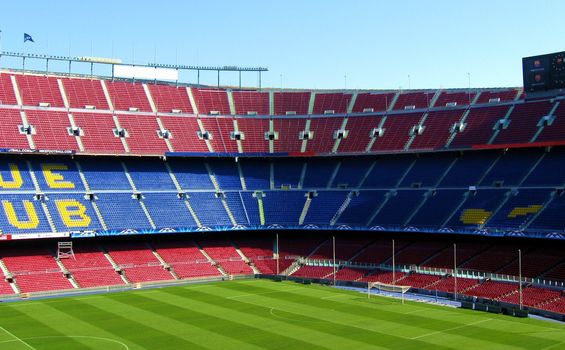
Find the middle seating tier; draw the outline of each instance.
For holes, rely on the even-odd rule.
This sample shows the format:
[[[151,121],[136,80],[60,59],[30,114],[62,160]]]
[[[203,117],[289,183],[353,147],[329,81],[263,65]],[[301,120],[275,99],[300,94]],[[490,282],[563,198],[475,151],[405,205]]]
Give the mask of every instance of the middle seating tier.
[[[0,228],[3,233],[17,234],[79,231],[130,230],[191,230],[199,227],[266,226],[278,225],[293,227],[302,225],[368,227],[380,227],[384,229],[447,230],[473,231],[479,229],[564,232],[565,218],[557,214],[562,207],[565,176],[560,162],[564,150],[556,148],[551,150],[538,149],[506,151],[480,151],[426,155],[309,159],[305,158],[271,159],[173,158],[165,160],[153,158],[79,158],[26,156],[3,156],[0,160]]]

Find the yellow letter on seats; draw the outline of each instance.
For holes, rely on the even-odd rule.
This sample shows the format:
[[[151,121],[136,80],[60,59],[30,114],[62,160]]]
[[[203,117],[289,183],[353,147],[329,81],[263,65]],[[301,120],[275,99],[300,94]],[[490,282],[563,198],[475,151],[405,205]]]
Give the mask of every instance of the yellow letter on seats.
[[[68,170],[67,166],[63,164],[41,164],[42,171],[47,184],[50,188],[61,189],[71,189],[75,188],[74,183],[68,181],[64,181],[64,176],[57,172],[52,172],[55,170]]]
[[[55,201],[57,208],[62,219],[64,224],[68,227],[87,227],[91,224],[91,219],[86,213],[86,207],[82,204],[76,200],[68,199],[70,200],[59,200]]]
[[[21,188],[23,182],[18,166],[15,164],[10,163],[9,166],[12,179],[11,181],[7,181],[3,179],[2,175],[0,173],[0,187],[4,188],[5,189],[16,189]]]
[[[21,229],[32,229],[37,228],[39,224],[39,220],[34,206],[32,202],[26,200],[22,201],[27,217],[27,221],[20,221],[18,218],[12,203],[6,200],[2,200],[2,204],[7,217],[10,224],[15,227]]]

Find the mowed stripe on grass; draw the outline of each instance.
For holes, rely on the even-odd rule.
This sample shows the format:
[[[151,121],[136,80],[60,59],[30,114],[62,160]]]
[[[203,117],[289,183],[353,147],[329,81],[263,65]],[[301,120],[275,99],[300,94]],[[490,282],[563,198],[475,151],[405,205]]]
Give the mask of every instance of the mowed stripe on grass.
[[[242,349],[342,349],[346,348],[369,349],[474,349],[478,348],[501,349],[558,349],[565,345],[565,325],[531,319],[517,319],[504,316],[410,302],[403,305],[397,300],[379,297],[368,299],[360,293],[313,285],[307,286],[289,282],[279,283],[262,280],[244,280],[206,284],[78,297],[19,302],[0,304],[0,328],[0,349],[30,349],[25,343],[38,350],[53,349]]]

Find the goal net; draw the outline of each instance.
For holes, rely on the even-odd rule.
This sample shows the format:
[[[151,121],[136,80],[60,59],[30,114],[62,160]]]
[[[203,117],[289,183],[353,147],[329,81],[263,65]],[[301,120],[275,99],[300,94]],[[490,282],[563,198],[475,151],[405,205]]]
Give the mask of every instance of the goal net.
[[[372,290],[377,290],[381,294],[383,293],[389,296],[397,297],[399,294],[402,300],[402,303],[404,303],[404,294],[410,290],[411,286],[404,286],[389,284],[378,282],[368,282],[368,288],[367,292],[368,298],[370,298]]]

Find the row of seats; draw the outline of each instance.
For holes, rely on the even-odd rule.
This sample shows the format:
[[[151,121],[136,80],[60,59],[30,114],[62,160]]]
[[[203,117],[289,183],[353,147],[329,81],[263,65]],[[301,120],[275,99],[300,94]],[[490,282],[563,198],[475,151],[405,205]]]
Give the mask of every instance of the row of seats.
[[[230,94],[235,110],[235,114],[242,115],[254,114],[261,115],[271,115],[271,103],[274,114],[279,115],[295,114],[302,115],[311,114],[346,113],[350,110],[354,113],[417,109],[432,107],[450,107],[512,101],[521,97],[519,89],[482,89],[465,92],[443,91],[361,92],[345,91],[341,92],[261,90],[229,90],[213,88],[200,88],[161,84],[146,84],[123,81],[100,80],[96,78],[62,77],[46,75],[23,74],[2,72],[0,82],[0,104],[9,105],[39,106],[44,103],[54,107],[87,108],[91,106],[99,110],[113,110],[130,111],[132,107],[141,112],[158,111],[164,113],[176,112],[189,114],[197,112],[201,114],[210,114],[215,113],[225,115],[233,114],[230,105]],[[20,101],[14,92],[18,90]],[[478,93],[480,97],[476,99]]]
[[[14,281],[22,293],[75,288],[95,287],[175,279],[222,276],[221,271],[231,275],[260,273],[277,274],[275,257],[278,252],[278,272],[283,273],[299,257],[332,260],[334,239],[323,237],[301,238],[283,235],[275,241],[271,234],[266,237],[218,238],[198,238],[198,243],[190,239],[169,238],[163,239],[99,242],[75,242],[73,258],[54,259],[55,249],[42,244],[22,247],[14,246],[0,248],[0,257],[6,269],[8,282]],[[523,249],[525,257],[539,255],[556,257],[550,262],[524,258],[524,266],[539,266],[535,269],[525,268],[524,276],[529,278],[532,271],[551,271],[554,264],[565,259],[559,247],[550,247],[542,241],[518,243],[511,247],[501,242],[480,243],[472,240],[457,242],[461,258],[458,268],[463,269],[471,266],[483,271],[493,272],[488,258],[496,252],[502,257],[512,249]],[[454,277],[385,270],[346,267],[337,269],[335,279],[345,281],[393,283],[418,288],[448,292],[455,292],[455,281]],[[335,239],[337,259],[390,264],[391,240],[366,236],[352,239],[340,236]],[[407,238],[396,238],[395,243],[397,265],[434,266],[434,258],[441,256],[442,252],[451,252],[451,243],[446,240],[414,240]],[[468,278],[457,278],[457,293],[466,295],[517,303],[518,286],[515,284]],[[563,313],[563,291],[525,285],[523,297],[524,305]],[[334,279],[334,267],[304,266],[288,271],[293,277]],[[1,290],[3,294],[14,293],[9,283],[4,283]],[[382,258],[370,261],[360,258],[364,255]],[[485,262],[471,265],[467,262]],[[63,275],[62,271],[68,271],[68,275]]]
[[[313,224],[322,227],[341,225],[358,228],[366,227],[399,228],[409,228],[413,231],[447,228],[457,231],[472,231],[482,227],[488,230],[523,229],[523,234],[534,233],[559,233],[564,231],[564,220],[558,213],[564,206],[564,196],[545,190],[529,190],[524,193],[537,193],[542,200],[523,208],[502,204],[506,200],[505,191],[488,191],[492,197],[485,203],[477,203],[473,196],[455,195],[451,201],[461,205],[441,206],[442,213],[433,215],[445,221],[430,222],[415,218],[439,208],[433,201],[429,203],[423,191],[397,191],[400,202],[380,200],[359,204],[345,203],[349,192],[343,191],[320,190],[311,200],[308,192],[296,191],[267,191],[257,194],[250,192],[226,192],[223,198],[212,192],[185,192],[182,199],[175,193],[153,193],[139,194],[117,193],[100,193],[86,200],[84,194],[44,194],[39,201],[34,194],[2,194],[2,210],[0,217],[0,224],[4,233],[15,234],[81,231],[159,230],[163,229],[192,230],[198,226],[220,229],[236,225],[257,226],[281,225],[291,227]],[[380,195],[382,200],[386,195],[383,191],[360,191],[360,195],[367,196]],[[403,207],[402,203],[422,203],[417,206],[413,204]],[[504,219],[504,225],[496,224]]]
[[[162,230],[168,229],[193,231],[197,226],[221,229],[235,226],[308,225],[410,230],[415,231],[444,229],[471,232],[482,229],[493,231],[551,234],[562,234],[565,230],[565,219],[560,214],[565,204],[563,163],[563,149],[555,148],[549,152],[539,149],[516,150],[503,153],[496,151],[478,151],[461,154],[444,153],[433,155],[390,156],[377,158],[305,159],[261,161],[244,159],[237,162],[218,159],[205,161],[181,158],[168,160],[91,158],[72,160],[65,158],[46,159],[35,157],[5,157],[0,165],[0,230],[8,234],[84,231]]]
[[[118,285],[126,283],[138,283],[179,279],[223,276],[219,269],[230,275],[254,274],[254,272],[237,252],[232,242],[208,239],[196,243],[192,240],[182,241],[126,242],[128,241],[108,242],[102,244],[80,243],[74,244],[72,257],[55,258],[55,250],[41,244],[30,248],[0,248],[0,258],[21,293],[30,293],[42,291],[69,289],[76,288],[68,277],[72,277],[78,288],[85,288]],[[0,294],[10,294],[14,293],[9,283],[2,282]],[[272,247],[268,258],[272,260]]]
[[[447,110],[393,114],[386,116],[365,116],[268,119],[245,117],[204,117],[165,115],[135,114],[78,111],[69,113],[47,109],[25,109],[23,115],[16,109],[0,108],[0,117],[4,121],[0,127],[0,148],[45,150],[54,151],[60,150],[101,154],[137,154],[162,155],[169,152],[224,153],[316,153],[320,154],[343,153],[385,153],[416,150],[460,149],[491,146],[498,147],[526,144],[558,144],[563,141],[563,136],[565,114],[561,104],[553,113],[551,119],[547,119],[553,109],[553,105],[546,101],[518,104],[515,108],[507,105],[497,106],[476,107],[469,110]],[[508,120],[500,124],[509,112]]]
[[[0,73],[0,118],[5,120],[0,125],[0,148],[45,150],[111,154],[143,154],[162,155],[166,152],[261,153],[354,153],[467,148],[475,146],[519,144],[536,142],[551,143],[563,141],[563,108],[559,101],[511,102],[519,97],[517,89],[481,90],[468,93],[447,91],[390,93],[316,92],[271,92],[252,91],[228,91],[220,89],[179,87],[156,84],[148,85],[90,79]],[[384,116],[317,117],[313,118],[291,117],[268,119],[247,116],[254,113],[284,115],[292,111],[299,115],[354,112],[384,112],[393,103],[392,113]],[[221,117],[194,117],[195,112],[202,114],[221,114]],[[420,110],[429,106],[439,109],[428,112]],[[25,106],[22,111],[13,108],[18,104]],[[67,111],[60,109],[66,105],[74,109]],[[18,87],[20,98],[16,97],[14,87]],[[223,117],[234,113],[242,117]],[[472,102],[473,108],[466,108]]]
[[[472,185],[477,189],[502,190],[518,188],[530,189],[559,188],[565,184],[562,161],[565,149],[559,147],[548,150],[538,148],[503,151],[475,151],[417,155],[368,157],[267,159],[242,158],[235,161],[230,158],[207,159],[199,158],[169,158],[165,161],[157,159],[125,158],[56,158],[4,156],[0,162],[0,191],[35,191],[56,193],[94,191],[122,191],[131,190],[152,192],[216,190],[227,191],[309,190],[324,189],[423,190],[431,189],[468,190]],[[516,201],[517,206],[527,203]],[[528,197],[535,196],[528,192]]]
[[[387,284],[393,284],[415,288],[440,291],[451,293],[455,293],[455,279],[451,277],[414,273],[393,272],[386,270],[370,270],[357,268],[343,267],[336,272],[335,279],[339,281],[370,282],[379,282]],[[467,278],[457,278],[457,294],[488,299],[515,304],[520,304],[519,291],[519,286],[514,283],[497,282],[489,280],[484,281]],[[534,287],[525,286],[523,290],[522,299],[523,306],[531,307],[565,314],[565,298],[563,291]],[[313,266],[304,265],[291,275],[295,277],[304,278],[325,279],[330,280],[334,278],[333,267]]]

